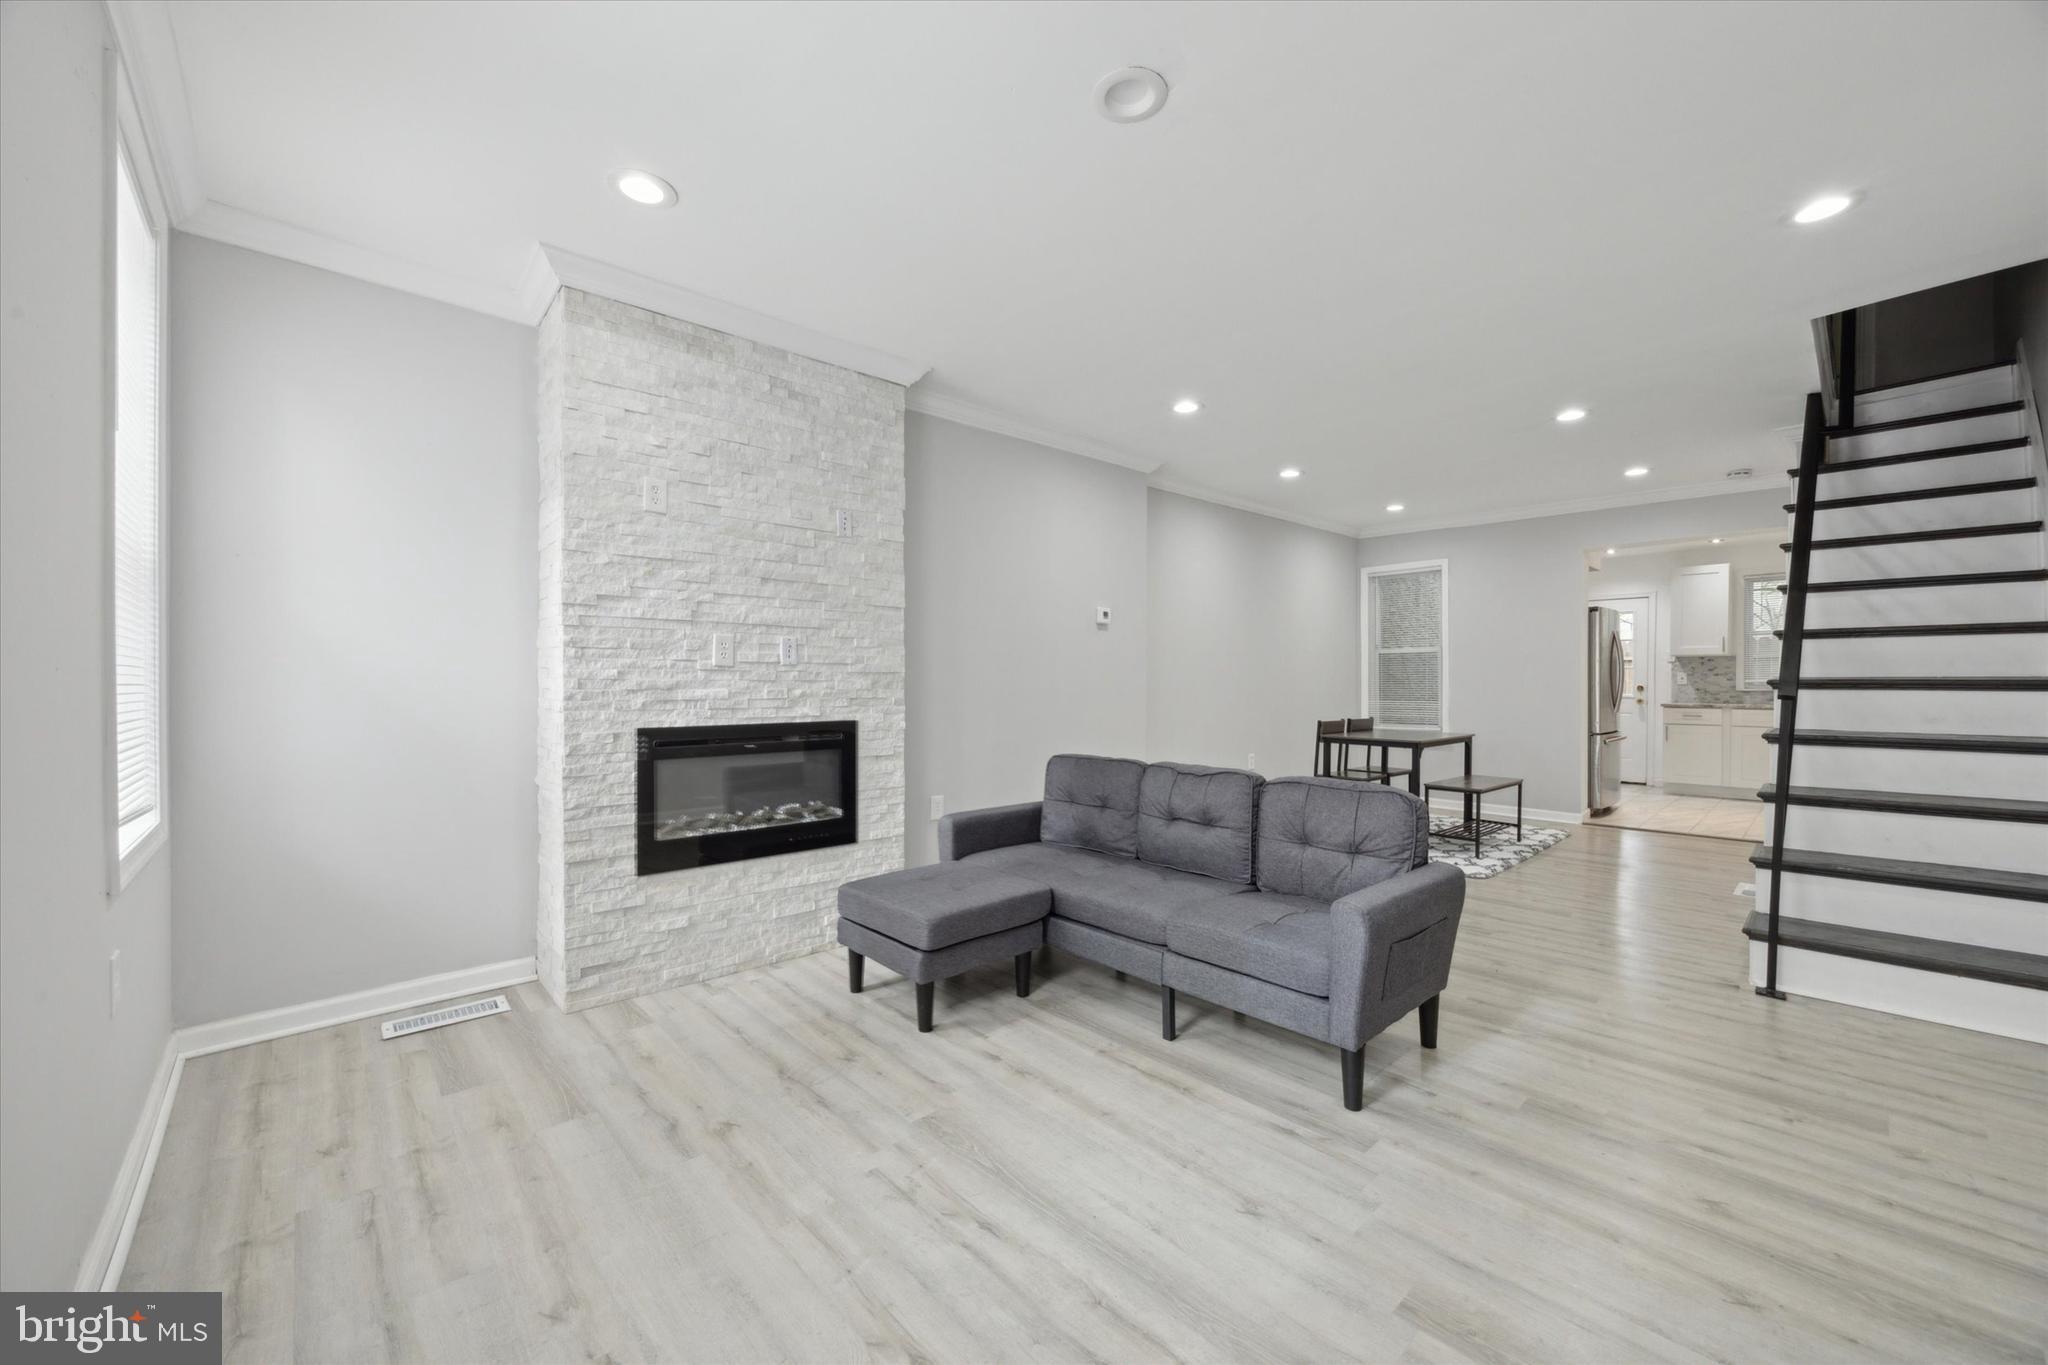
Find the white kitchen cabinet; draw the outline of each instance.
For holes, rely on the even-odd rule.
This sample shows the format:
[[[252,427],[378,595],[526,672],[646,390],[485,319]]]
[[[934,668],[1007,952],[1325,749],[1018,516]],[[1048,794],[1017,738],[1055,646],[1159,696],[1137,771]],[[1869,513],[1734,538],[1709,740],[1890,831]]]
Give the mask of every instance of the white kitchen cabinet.
[[[1727,655],[1734,652],[1730,632],[1732,609],[1730,564],[1685,566],[1678,571],[1673,584],[1674,614],[1671,639],[1673,655]]]
[[[1702,786],[1724,786],[1725,734],[1725,713],[1717,709],[1702,708],[1697,710],[1665,709],[1663,775],[1664,783]]]
[[[1764,732],[1773,724],[1772,712],[1733,710],[1728,713],[1729,722],[1726,737],[1728,775],[1726,785],[1752,791],[1775,779],[1775,747],[1763,739]]]

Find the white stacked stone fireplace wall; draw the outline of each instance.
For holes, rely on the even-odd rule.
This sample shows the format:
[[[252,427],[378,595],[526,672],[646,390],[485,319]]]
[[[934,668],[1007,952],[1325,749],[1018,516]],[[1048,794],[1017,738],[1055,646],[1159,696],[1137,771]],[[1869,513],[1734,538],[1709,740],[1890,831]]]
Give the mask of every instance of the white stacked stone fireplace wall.
[[[904,808],[904,390],[898,385],[587,293],[564,288],[540,326],[540,886],[537,951],[542,982],[562,1008],[581,1008],[808,953],[830,943],[837,886],[902,864]],[[793,718],[858,722],[858,843],[643,877],[636,876],[636,733],[639,728],[781,721]],[[667,512],[643,510],[643,482],[666,481]],[[734,666],[711,667],[712,635],[733,636]],[[778,663],[778,640],[787,634],[800,642],[797,664]]]

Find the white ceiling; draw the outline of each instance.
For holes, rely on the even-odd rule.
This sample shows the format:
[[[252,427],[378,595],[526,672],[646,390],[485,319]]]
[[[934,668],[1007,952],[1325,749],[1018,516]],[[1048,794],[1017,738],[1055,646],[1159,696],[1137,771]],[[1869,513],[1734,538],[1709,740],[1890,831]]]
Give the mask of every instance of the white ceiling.
[[[238,0],[116,0],[181,178],[193,228],[511,313],[537,241],[930,367],[912,402],[1021,427],[1151,470],[1154,481],[1365,532],[1724,489],[1730,467],[1781,470],[1813,369],[1809,317],[2048,255],[2048,4],[1398,4],[251,4]],[[1103,71],[1135,62],[1164,72],[1172,94],[1155,120],[1119,127],[1092,112],[1089,90]],[[675,209],[633,208],[604,179],[622,165],[653,169],[681,192]],[[1785,217],[1811,195],[1840,187],[1863,197],[1845,217],[1798,230]],[[1593,414],[1574,428],[1551,421],[1568,402]],[[1207,405],[1191,420],[1167,411],[1185,393]]]

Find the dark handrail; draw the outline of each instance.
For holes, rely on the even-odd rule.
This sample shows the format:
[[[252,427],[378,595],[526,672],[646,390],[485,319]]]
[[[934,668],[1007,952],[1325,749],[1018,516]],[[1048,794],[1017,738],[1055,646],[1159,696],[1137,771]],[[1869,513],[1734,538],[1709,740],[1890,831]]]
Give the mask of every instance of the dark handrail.
[[[1771,867],[1768,907],[1766,982],[1756,993],[1783,1000],[1784,994],[1777,985],[1782,870],[1796,731],[1796,714],[1818,473],[1825,457],[1827,437],[1826,415],[1822,395],[1815,391],[1807,399],[1794,502],[1794,518],[1778,674],[1774,684],[1779,701]],[[1845,425],[1852,415],[1853,370],[1845,369],[1839,407]],[[1854,361],[1853,314],[1845,318],[1843,359]]]

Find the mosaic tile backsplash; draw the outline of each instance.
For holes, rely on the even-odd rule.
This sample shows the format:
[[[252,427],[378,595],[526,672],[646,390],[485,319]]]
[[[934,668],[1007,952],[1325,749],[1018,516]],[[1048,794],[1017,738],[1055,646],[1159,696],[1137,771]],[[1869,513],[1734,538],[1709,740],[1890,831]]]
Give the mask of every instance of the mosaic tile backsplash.
[[[1672,662],[1673,701],[1680,704],[1769,705],[1773,699],[1768,691],[1743,691],[1737,685],[1737,658],[1732,655],[1715,656],[1685,656]]]

